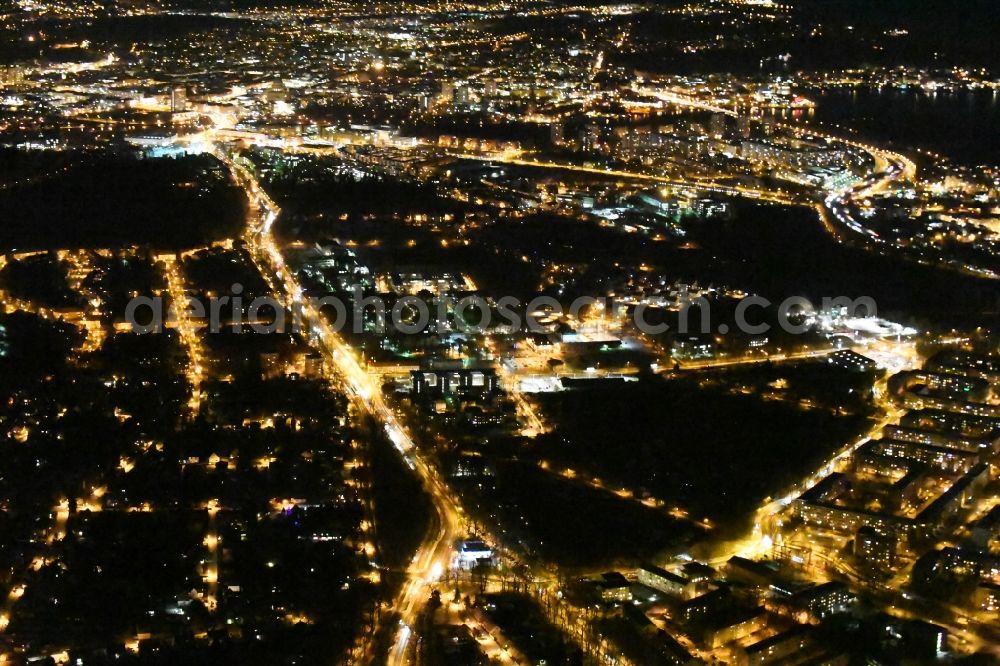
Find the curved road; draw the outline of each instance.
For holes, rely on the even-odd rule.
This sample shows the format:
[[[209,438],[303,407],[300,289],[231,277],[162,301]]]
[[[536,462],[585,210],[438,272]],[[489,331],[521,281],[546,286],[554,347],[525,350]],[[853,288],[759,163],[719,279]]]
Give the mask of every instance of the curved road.
[[[245,238],[262,273],[277,293],[284,294],[288,305],[301,313],[312,342],[325,358],[331,375],[345,386],[346,392],[355,407],[369,414],[381,423],[388,437],[407,463],[420,477],[433,502],[437,515],[437,526],[430,533],[415,555],[408,571],[408,578],[392,606],[400,614],[400,624],[389,660],[389,664],[406,664],[413,625],[432,584],[437,581],[449,563],[452,544],[462,536],[463,519],[462,512],[435,468],[416,451],[412,438],[391,408],[385,402],[372,376],[361,368],[354,351],[339,335],[315,307],[303,298],[303,291],[294,274],[288,267],[271,234],[271,228],[281,210],[265,192],[251,172],[220,150],[214,153],[230,170],[236,180],[246,191],[251,207]]]
[[[400,615],[400,624],[389,657],[389,664],[408,664],[413,626],[432,586],[450,563],[452,546],[463,534],[464,519],[462,510],[435,467],[417,452],[412,438],[393,410],[385,403],[373,377],[361,368],[354,351],[311,304],[305,302],[301,286],[287,265],[271,234],[271,228],[280,210],[249,171],[217,148],[214,153],[229,168],[235,179],[245,190],[252,205],[245,238],[259,267],[277,293],[284,294],[288,305],[301,313],[312,342],[325,357],[332,378],[342,382],[353,405],[376,418],[408,465],[419,475],[434,504],[438,518],[437,524],[417,551],[408,570],[408,578],[392,606]],[[916,166],[904,156],[833,136],[837,140],[869,152],[876,161],[876,173],[860,186],[848,191],[829,194],[817,208],[829,230],[833,230],[827,211],[838,221],[857,231],[871,235],[845,212],[853,197],[862,197],[889,189],[897,181],[913,180]],[[474,155],[456,155],[469,159],[535,167],[564,169],[616,177],[634,178],[790,205],[805,203],[782,192],[716,183],[677,182],[653,175],[555,163],[524,160],[516,157],[490,158]],[[729,110],[719,108],[670,92],[667,101],[732,114]],[[820,132],[793,127],[793,131],[822,136]]]

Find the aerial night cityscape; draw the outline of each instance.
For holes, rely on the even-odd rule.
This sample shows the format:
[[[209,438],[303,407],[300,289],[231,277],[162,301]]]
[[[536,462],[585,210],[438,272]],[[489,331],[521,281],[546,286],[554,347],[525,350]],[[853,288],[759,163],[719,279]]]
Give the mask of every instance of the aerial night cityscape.
[[[0,0],[0,665],[201,665],[582,666],[1000,664],[1000,8],[995,0],[397,0]]]

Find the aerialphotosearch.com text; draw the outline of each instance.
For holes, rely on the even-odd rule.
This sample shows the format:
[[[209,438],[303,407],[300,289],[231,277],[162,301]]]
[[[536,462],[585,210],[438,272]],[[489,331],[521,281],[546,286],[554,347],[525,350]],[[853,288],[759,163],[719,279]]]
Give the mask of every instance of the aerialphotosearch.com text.
[[[471,294],[461,298],[442,296],[427,299],[412,295],[388,298],[382,295],[365,295],[359,286],[347,299],[332,295],[294,298],[288,304],[270,295],[246,299],[241,285],[235,283],[230,294],[205,299],[189,296],[184,303],[173,303],[169,308],[162,296],[141,296],[131,299],[125,310],[125,321],[133,332],[141,334],[159,332],[169,323],[184,317],[206,322],[209,333],[216,333],[226,328],[263,334],[298,332],[308,328],[307,322],[320,314],[337,333],[349,328],[356,334],[392,332],[413,335],[452,329],[469,335],[523,331],[530,333],[552,333],[555,321],[564,316],[575,319],[595,307],[613,320],[622,321],[629,317],[638,331],[650,335],[662,335],[671,329],[652,305],[620,302],[612,298],[581,296],[566,304],[551,296],[540,295],[526,302],[512,295],[493,299]],[[872,298],[824,297],[818,306],[805,297],[794,296],[775,303],[762,296],[752,295],[738,300],[731,320],[736,330],[749,335],[766,334],[775,324],[789,334],[802,334],[811,329],[810,314],[837,311],[849,317],[877,317],[877,306]],[[677,332],[681,334],[704,334],[734,332],[726,323],[712,329],[711,302],[702,296],[684,302],[677,313]]]

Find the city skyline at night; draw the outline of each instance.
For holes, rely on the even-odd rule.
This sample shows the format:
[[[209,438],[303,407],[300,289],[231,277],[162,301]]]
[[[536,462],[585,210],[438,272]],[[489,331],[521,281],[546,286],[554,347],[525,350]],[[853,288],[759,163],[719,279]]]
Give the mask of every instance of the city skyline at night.
[[[996,663],[1000,656],[1000,67],[993,2],[812,0],[357,2],[353,0],[12,0],[0,11],[0,664],[316,664],[617,666]]]

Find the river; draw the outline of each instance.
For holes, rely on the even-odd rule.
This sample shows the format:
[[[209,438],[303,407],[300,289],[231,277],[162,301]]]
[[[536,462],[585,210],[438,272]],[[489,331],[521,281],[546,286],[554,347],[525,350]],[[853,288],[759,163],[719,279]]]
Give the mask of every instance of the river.
[[[828,126],[832,124],[854,129],[864,138],[889,143],[900,149],[919,148],[948,156],[954,163],[968,165],[1000,164],[1000,91],[927,92],[919,89],[875,88],[836,89],[808,94],[818,105],[813,112],[799,117]]]

